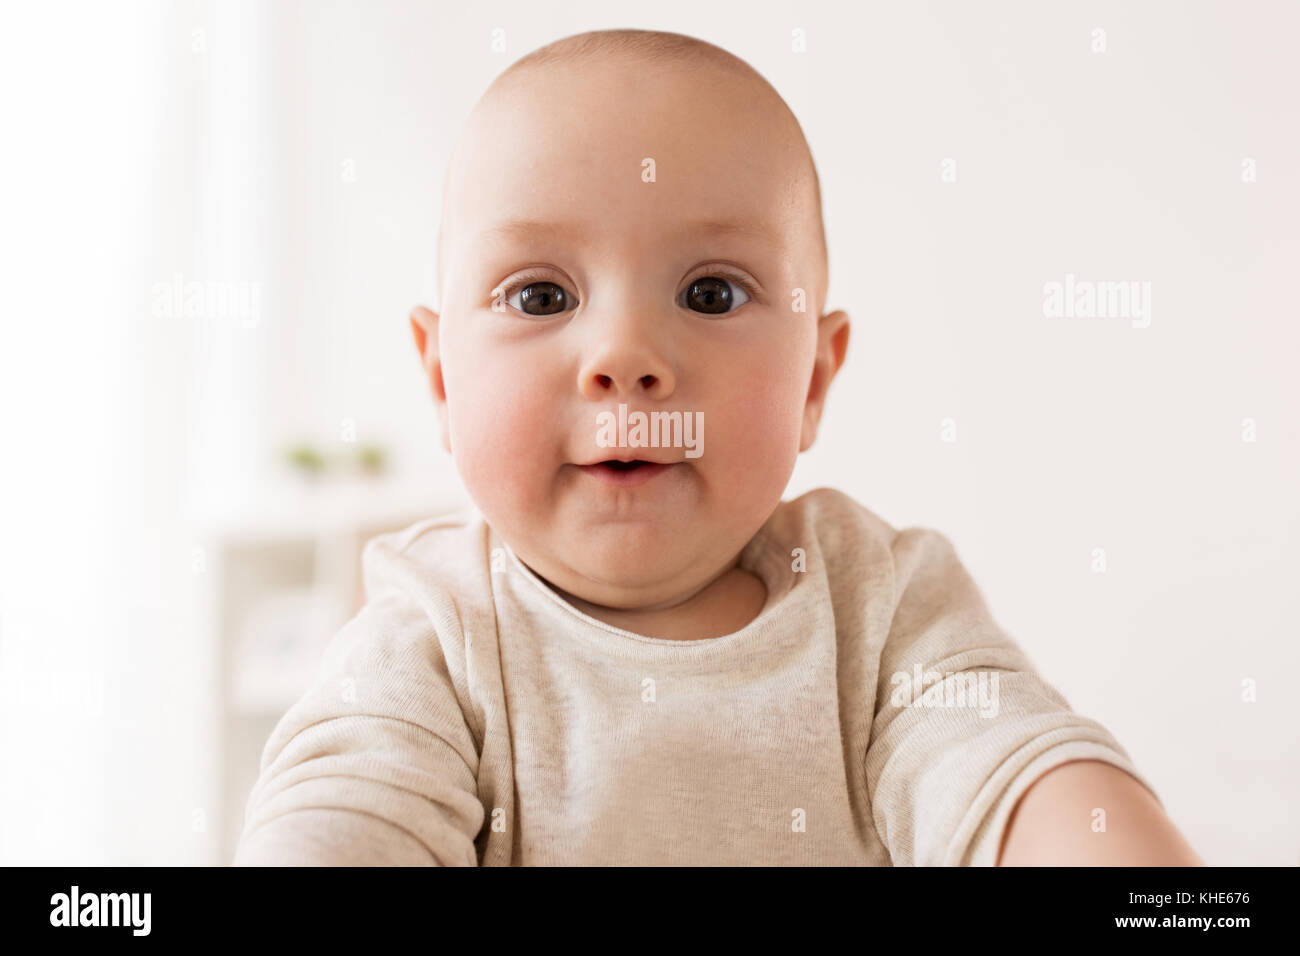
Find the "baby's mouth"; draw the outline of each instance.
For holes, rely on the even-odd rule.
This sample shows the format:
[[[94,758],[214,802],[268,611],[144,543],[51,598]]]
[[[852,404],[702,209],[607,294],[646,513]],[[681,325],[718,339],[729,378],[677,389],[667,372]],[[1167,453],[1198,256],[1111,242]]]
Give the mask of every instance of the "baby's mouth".
[[[627,488],[638,487],[651,481],[660,475],[677,471],[682,467],[682,463],[672,463],[658,462],[642,459],[623,460],[617,459],[607,459],[586,465],[579,466],[581,471],[600,480],[607,485]]]

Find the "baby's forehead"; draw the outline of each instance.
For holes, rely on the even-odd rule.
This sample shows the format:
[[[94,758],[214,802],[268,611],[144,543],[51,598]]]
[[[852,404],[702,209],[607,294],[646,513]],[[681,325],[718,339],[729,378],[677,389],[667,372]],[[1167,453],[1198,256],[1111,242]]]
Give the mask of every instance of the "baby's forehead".
[[[492,177],[493,187],[484,187],[481,180],[468,188],[483,190],[451,202],[466,214],[452,217],[447,231],[455,252],[449,265],[479,266],[506,260],[571,255],[583,262],[658,263],[680,256],[712,255],[746,261],[775,261],[789,258],[806,236],[806,214],[793,205],[755,200],[756,191],[722,192],[703,182],[682,183],[653,192],[626,187],[617,175],[586,175],[582,194],[568,189],[540,193],[529,190],[527,173],[521,180],[504,186],[504,178]]]
[[[473,220],[495,219],[508,210],[522,218],[565,209],[603,210],[608,216],[628,212],[645,215],[664,210],[677,219],[691,218],[706,221],[722,217],[746,220],[781,218],[799,198],[810,177],[795,148],[787,141],[740,115],[715,118],[697,126],[662,117],[646,118],[630,129],[617,111],[542,110],[521,102],[513,109],[496,113],[472,131],[458,150],[447,185],[447,200]]]
[[[467,261],[515,251],[522,254],[534,249],[552,251],[598,250],[613,256],[622,253],[628,260],[649,261],[649,256],[666,250],[689,254],[697,248],[781,258],[798,239],[798,234],[778,219],[760,216],[734,215],[725,211],[702,217],[684,210],[679,214],[666,213],[649,222],[646,217],[604,217],[598,220],[562,211],[530,218],[511,216],[478,224],[464,239]]]
[[[811,155],[798,124],[775,92],[739,72],[713,67],[657,67],[648,75],[613,62],[552,64],[527,71],[488,91],[468,119],[447,171],[439,239],[440,273],[444,234],[460,254],[545,240],[552,245],[638,239],[669,242],[702,238],[790,247],[820,231],[820,199]]]

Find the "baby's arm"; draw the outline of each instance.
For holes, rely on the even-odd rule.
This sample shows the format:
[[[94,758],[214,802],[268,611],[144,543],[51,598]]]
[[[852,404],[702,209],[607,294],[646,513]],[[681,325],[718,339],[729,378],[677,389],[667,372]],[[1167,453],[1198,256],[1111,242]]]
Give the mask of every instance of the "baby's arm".
[[[1149,791],[1131,775],[1107,763],[1087,760],[1065,763],[1046,772],[1032,784],[1011,813],[998,865],[1200,866],[1204,864]],[[1097,808],[1106,810],[1106,830],[1095,832],[1092,826]]]
[[[900,531],[892,543],[895,610],[879,660],[879,684],[866,766],[869,797],[877,830],[895,865],[984,865],[1025,861],[1085,864],[1091,861],[1198,862],[1163,812],[1157,798],[1114,736],[1102,724],[1072,710],[1065,698],[1039,675],[1021,649],[994,621],[979,591],[946,538],[925,528]],[[918,698],[911,675],[925,675],[924,688],[936,696],[931,702]],[[1015,834],[1008,836],[1013,811],[1019,808]]]
[[[387,589],[369,603],[332,641],[314,685],[282,718],[265,746],[258,780],[246,805],[245,826],[233,865],[477,865],[476,839],[485,815],[476,791],[478,752],[456,695],[438,634],[424,611],[398,589]]]
[[[277,817],[242,839],[232,866],[425,866],[437,864],[437,859],[421,841],[406,831],[383,820],[336,808],[305,808]]]

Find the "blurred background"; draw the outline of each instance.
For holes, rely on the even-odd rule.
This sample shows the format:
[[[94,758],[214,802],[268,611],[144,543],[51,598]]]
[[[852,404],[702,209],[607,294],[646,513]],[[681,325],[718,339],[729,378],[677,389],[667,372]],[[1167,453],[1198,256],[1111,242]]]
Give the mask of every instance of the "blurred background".
[[[1073,705],[1114,731],[1207,863],[1293,865],[1300,861],[1300,694],[1288,684],[1300,666],[1300,305],[1300,7],[1293,3],[654,3],[201,2],[8,4],[0,37],[0,86],[5,132],[0,179],[0,397],[6,426],[0,512],[0,863],[53,865],[227,864],[264,741],[309,679],[323,645],[361,604],[358,551],[369,537],[469,502],[438,432],[406,317],[414,303],[437,304],[434,250],[443,171],[458,129],[477,97],[510,62],[553,39],[594,28],[637,27],[691,33],[743,56],[771,81],[800,117],[820,170],[831,261],[830,307],[849,311],[854,333],[817,445],[801,458],[785,497],[831,484],[897,526],[930,525],[950,536],[999,619]],[[1077,280],[1150,283],[1150,319],[1055,317],[1045,302],[1048,284]]]

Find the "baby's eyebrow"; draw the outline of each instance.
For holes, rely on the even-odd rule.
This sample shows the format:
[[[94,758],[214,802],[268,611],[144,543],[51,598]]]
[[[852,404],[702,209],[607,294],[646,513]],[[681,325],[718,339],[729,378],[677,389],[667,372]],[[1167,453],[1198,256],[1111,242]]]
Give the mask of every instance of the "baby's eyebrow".
[[[736,218],[708,218],[684,222],[671,232],[668,238],[673,239],[694,235],[720,236],[729,235],[746,236],[776,247],[782,245],[779,231],[767,220],[755,217]],[[588,233],[587,225],[579,220],[569,222],[514,218],[502,221],[480,233],[480,240],[486,242],[515,239],[524,240],[540,236],[557,239],[570,240],[585,238]]]

